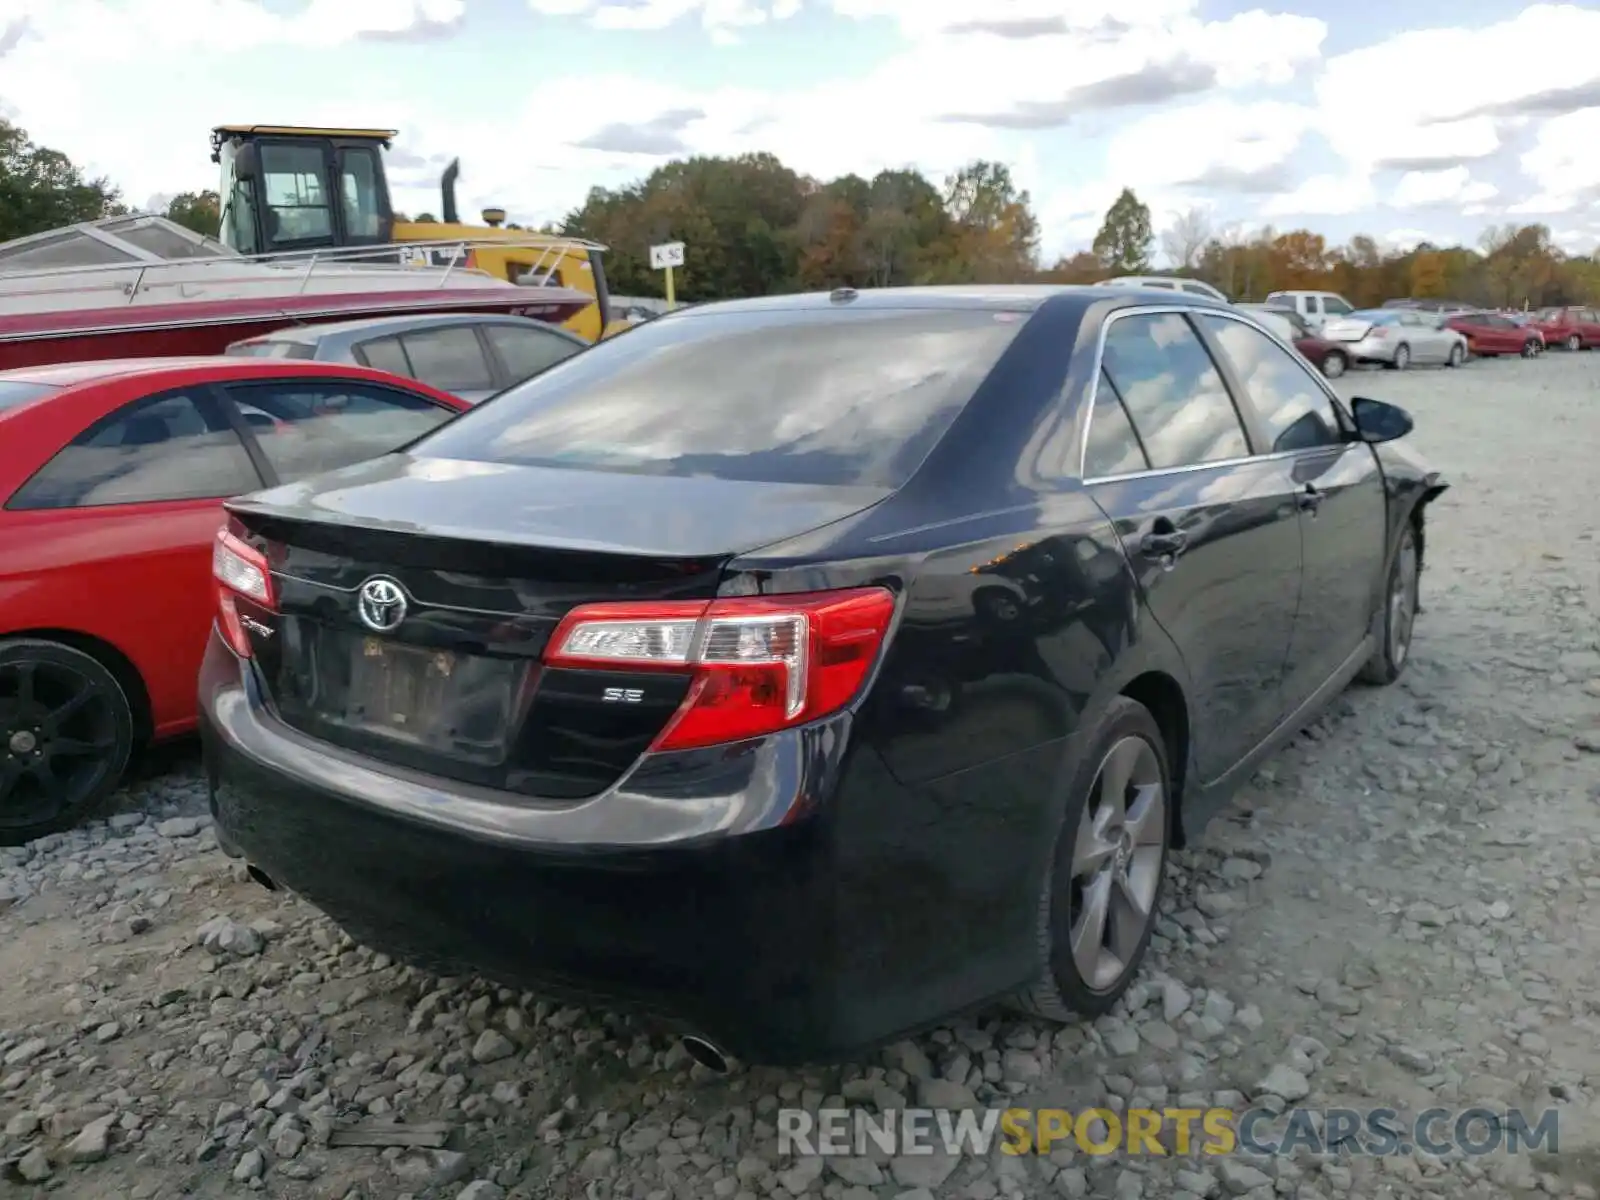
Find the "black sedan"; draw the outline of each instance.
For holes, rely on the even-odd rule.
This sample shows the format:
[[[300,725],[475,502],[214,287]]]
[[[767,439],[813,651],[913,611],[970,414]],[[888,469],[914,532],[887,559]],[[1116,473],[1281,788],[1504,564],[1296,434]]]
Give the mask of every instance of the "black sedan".
[[[676,1021],[699,1056],[785,1063],[841,1056],[995,999],[1053,1019],[1106,1012],[1137,972],[1159,907],[1167,849],[1197,834],[1233,786],[1356,678],[1387,684],[1407,665],[1429,505],[1447,486],[1405,446],[1409,416],[1373,399],[1345,408],[1316,373],[1238,309],[1173,293],[1041,287],[844,291],[715,304],[668,315],[565,361],[387,457],[233,502],[215,554],[220,612],[200,681],[204,747],[220,841],[261,879],[299,892],[366,944],[434,970],[641,1008]]]

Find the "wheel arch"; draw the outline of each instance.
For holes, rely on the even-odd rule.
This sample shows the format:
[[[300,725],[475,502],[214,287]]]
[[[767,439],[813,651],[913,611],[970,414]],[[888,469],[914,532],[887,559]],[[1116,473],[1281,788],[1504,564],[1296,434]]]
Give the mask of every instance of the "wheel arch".
[[[1122,687],[1120,694],[1143,705],[1151,714],[1162,733],[1172,780],[1172,845],[1180,849],[1186,842],[1182,816],[1184,787],[1188,776],[1192,733],[1188,703],[1182,686],[1173,676],[1163,671],[1153,669],[1140,674]]]
[[[140,671],[123,651],[104,639],[75,630],[47,627],[10,630],[0,640],[23,638],[55,642],[91,656],[111,673],[122,688],[133,712],[135,747],[149,743],[154,733],[152,706],[147,687]]]

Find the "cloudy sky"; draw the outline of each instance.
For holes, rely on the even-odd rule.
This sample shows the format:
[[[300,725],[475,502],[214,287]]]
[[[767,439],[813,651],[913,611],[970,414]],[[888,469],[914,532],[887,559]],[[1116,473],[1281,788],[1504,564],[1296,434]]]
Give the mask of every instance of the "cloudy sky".
[[[528,222],[561,215],[595,185],[625,184],[672,155],[770,150],[797,169],[822,176],[912,165],[936,178],[973,156],[1003,159],[1032,194],[1049,255],[1086,246],[1118,188],[1132,185],[1157,216],[1203,204],[1218,224],[1309,226],[1338,241],[1360,231],[1400,243],[1425,237],[1473,242],[1489,222],[1544,220],[1573,251],[1600,246],[1600,6],[1490,0],[297,0],[0,0],[0,114],[122,186],[131,203],[214,185],[207,130],[224,122],[368,125],[402,130],[390,166],[402,210],[437,209],[436,176],[452,155],[461,156],[464,212],[498,203]]]

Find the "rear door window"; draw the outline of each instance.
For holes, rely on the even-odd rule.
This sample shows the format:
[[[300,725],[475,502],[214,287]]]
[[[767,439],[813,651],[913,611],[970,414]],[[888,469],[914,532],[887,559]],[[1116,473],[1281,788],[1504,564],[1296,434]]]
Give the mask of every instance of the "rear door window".
[[[1313,295],[1305,298],[1306,310],[1308,314],[1315,315],[1321,314],[1322,310],[1321,298]]]
[[[483,332],[505,371],[507,384],[522,382],[557,362],[577,352],[581,346],[555,332],[517,326],[491,324],[483,327]]]
[[[410,375],[421,381],[448,392],[486,390],[495,386],[493,373],[481,342],[473,326],[462,325],[420,331],[401,335],[400,340],[411,368]]]
[[[358,344],[352,349],[357,361],[373,368],[405,377],[415,378],[410,362],[398,336],[375,339]]]
[[[263,482],[240,439],[214,399],[203,394],[171,393],[135,401],[96,423],[73,439],[11,497],[8,509],[52,509],[230,497],[259,488]]]
[[[290,482],[386,454],[438,427],[455,415],[453,411],[419,396],[378,385],[285,380],[268,383],[233,385],[226,390],[255,437],[256,444],[280,482]]]
[[[1225,385],[1203,342],[1181,314],[1137,314],[1112,321],[1107,331],[1102,367],[1125,405],[1153,468],[1162,469],[1244,457],[1251,453],[1247,436]]]
[[[1083,478],[1098,479],[1147,470],[1150,464],[1127,412],[1110,378],[1102,371],[1094,399],[1083,464]]]
[[[411,450],[420,456],[524,465],[784,483],[894,488],[906,481],[949,428],[1027,320],[1026,313],[983,310],[783,310],[687,313],[655,320],[594,345],[486,402]]]

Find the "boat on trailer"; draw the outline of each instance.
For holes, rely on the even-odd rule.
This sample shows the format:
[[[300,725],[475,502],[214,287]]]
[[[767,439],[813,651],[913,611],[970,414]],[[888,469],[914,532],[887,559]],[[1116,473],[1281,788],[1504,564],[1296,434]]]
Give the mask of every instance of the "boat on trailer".
[[[407,244],[397,259],[395,248],[349,247],[248,256],[157,215],[131,215],[105,218],[0,243],[0,369],[82,360],[220,354],[232,342],[290,326],[404,313],[493,312],[530,317],[559,325],[594,300],[583,291],[554,285],[555,268],[571,245],[589,247],[578,239],[529,239],[543,258],[514,285],[474,267],[474,241]],[[503,253],[504,239],[491,244]]]

